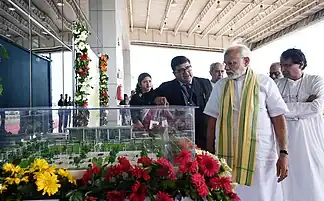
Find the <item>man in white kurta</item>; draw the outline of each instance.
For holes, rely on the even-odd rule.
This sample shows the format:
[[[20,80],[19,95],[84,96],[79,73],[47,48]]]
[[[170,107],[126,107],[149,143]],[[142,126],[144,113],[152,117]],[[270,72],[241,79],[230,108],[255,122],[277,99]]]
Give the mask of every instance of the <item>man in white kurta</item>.
[[[278,181],[276,165],[278,158],[276,142],[273,126],[271,119],[275,117],[281,116],[287,111],[287,107],[283,100],[275,83],[270,77],[263,75],[258,75],[258,79],[260,84],[260,93],[259,112],[257,120],[257,140],[256,163],[254,178],[253,182],[251,186],[238,185],[236,190],[242,201],[282,201],[282,192],[280,183]],[[219,107],[220,101],[227,79],[231,79],[230,74],[229,77],[218,81],[213,89],[212,93],[206,106],[204,113],[213,119],[217,119],[219,116]],[[244,74],[235,79],[234,88],[235,86],[234,107],[234,130],[237,130],[237,125],[240,102],[240,98],[245,78]],[[218,138],[219,134],[218,131],[220,121],[216,121],[215,138],[215,151],[217,154]],[[248,55],[240,55],[243,57]],[[225,70],[230,71],[226,67]]]
[[[284,201],[302,201],[306,200],[313,201],[324,201],[324,120],[322,114],[324,103],[324,80],[320,76],[304,74],[302,72],[307,65],[305,57],[301,51],[296,49],[289,49],[282,54],[281,61],[285,77],[277,81],[278,88],[290,111],[285,115],[287,120],[289,145],[288,144],[289,158],[289,177],[283,183]]]

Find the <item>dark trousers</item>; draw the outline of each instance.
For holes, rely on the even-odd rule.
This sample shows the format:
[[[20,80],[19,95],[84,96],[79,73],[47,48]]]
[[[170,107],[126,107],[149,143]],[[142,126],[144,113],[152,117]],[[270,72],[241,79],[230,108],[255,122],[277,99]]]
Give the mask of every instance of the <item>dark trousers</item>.
[[[63,119],[64,123],[64,128],[66,128],[68,124],[68,122],[70,127],[71,117],[71,111],[69,110],[65,111],[64,112],[64,121]]]
[[[59,110],[58,113],[59,118],[58,127],[58,132],[61,133],[62,133],[62,128],[63,124],[64,114],[62,110]]]

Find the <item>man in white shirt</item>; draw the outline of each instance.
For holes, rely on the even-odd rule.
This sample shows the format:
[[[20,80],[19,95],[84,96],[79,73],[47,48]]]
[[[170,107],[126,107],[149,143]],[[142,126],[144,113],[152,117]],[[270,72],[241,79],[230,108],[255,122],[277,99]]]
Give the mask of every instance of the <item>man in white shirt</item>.
[[[281,62],[274,62],[276,63],[272,63],[269,70],[269,76],[274,80],[275,80],[279,79],[283,77],[281,68],[280,63]]]
[[[287,121],[289,145],[288,149],[290,153],[289,158],[289,178],[282,183],[283,189],[284,201],[301,201],[305,200],[314,201],[324,201],[324,120],[322,114],[324,103],[324,79],[318,75],[310,75],[303,72],[307,65],[307,61],[302,51],[298,49],[288,49],[282,53],[280,60],[285,78],[276,80],[279,90],[288,107],[289,112],[285,114]]]
[[[222,79],[225,71],[224,69],[224,65],[218,62],[214,63],[213,62],[210,66],[210,75],[212,76],[211,83],[212,87],[214,87],[214,86],[218,80]]]
[[[208,151],[215,151],[220,158],[225,158],[227,162],[233,169],[233,180],[239,184],[236,190],[238,195],[242,201],[282,201],[282,195],[281,185],[278,183],[286,178],[288,174],[288,161],[286,121],[284,115],[287,110],[287,106],[284,102],[276,85],[270,77],[263,75],[256,75],[250,67],[250,58],[251,52],[246,46],[240,45],[236,45],[227,49],[224,56],[225,69],[228,77],[218,81],[214,87],[211,95],[205,109],[204,113],[209,116],[208,127]],[[275,138],[277,140],[280,150],[280,154],[278,158]]]

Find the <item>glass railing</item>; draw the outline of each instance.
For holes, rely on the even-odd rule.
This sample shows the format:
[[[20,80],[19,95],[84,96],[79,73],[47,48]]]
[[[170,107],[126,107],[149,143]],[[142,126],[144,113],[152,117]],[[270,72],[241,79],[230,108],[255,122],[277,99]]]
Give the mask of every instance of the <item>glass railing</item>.
[[[56,166],[71,169],[84,169],[90,164],[94,158],[97,160],[111,160],[119,156],[126,156],[131,162],[136,162],[139,157],[143,155],[147,155],[152,158],[163,156],[172,161],[174,160],[174,154],[184,147],[189,148],[194,148],[194,141],[195,137],[194,126],[194,107],[171,107],[127,107],[105,108],[74,108],[70,107],[58,108],[35,108],[1,109],[0,144],[0,159],[1,163],[8,162],[13,162],[18,164],[25,160],[32,160],[35,158],[44,158]]]

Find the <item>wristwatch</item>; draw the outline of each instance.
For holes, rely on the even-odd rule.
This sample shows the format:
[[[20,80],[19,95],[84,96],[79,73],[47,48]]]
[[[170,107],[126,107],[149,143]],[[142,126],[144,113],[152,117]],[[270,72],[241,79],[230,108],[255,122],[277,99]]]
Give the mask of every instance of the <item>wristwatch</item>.
[[[288,155],[288,151],[286,150],[280,150],[280,154],[283,154]]]

